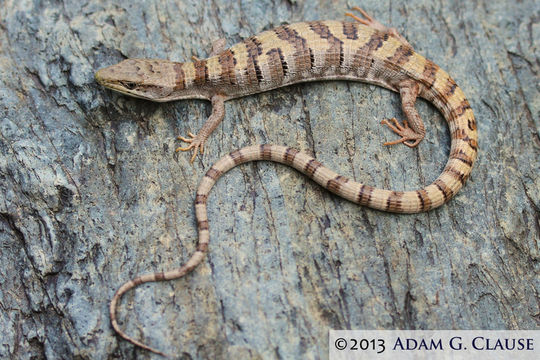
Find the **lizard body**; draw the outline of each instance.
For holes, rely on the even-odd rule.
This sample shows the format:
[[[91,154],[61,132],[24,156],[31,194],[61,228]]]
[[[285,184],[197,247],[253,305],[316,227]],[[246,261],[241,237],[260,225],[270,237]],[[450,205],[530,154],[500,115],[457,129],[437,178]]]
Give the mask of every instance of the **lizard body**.
[[[415,191],[394,191],[381,189],[355,182],[333,172],[311,157],[292,148],[274,145],[256,145],[235,151],[224,157],[211,167],[201,181],[196,195],[195,204],[199,241],[197,250],[185,265],[173,271],[144,275],[131,280],[118,289],[110,305],[111,322],[117,333],[131,343],[159,354],[164,354],[130,337],[121,330],[116,319],[116,305],[121,296],[127,291],[144,282],[176,279],[190,272],[202,261],[208,249],[209,233],[206,203],[210,190],[218,178],[232,168],[242,163],[259,160],[268,160],[286,164],[300,171],[327,189],[348,200],[379,210],[400,213],[411,213],[427,211],[442,205],[457,193],[469,176],[477,153],[477,131],[473,112],[463,92],[449,75],[435,64],[415,52],[406,40],[393,29],[386,28],[357,7],[365,18],[360,18],[348,13],[358,22],[316,21],[284,25],[249,38],[227,49],[217,46],[209,59],[180,63],[163,60],[129,59],[97,72],[96,79],[105,86],[129,95],[155,101],[167,101],[196,98],[211,100],[213,108],[212,114],[199,133],[183,139],[191,145],[179,150],[193,150],[193,159],[198,151],[202,152],[205,140],[223,118],[225,100],[257,93],[300,82],[335,79],[368,82],[400,93],[403,111],[407,118],[402,125],[395,119],[381,121],[402,137],[385,145],[401,143],[413,148],[423,139],[425,132],[423,123],[414,106],[417,96],[422,97],[433,103],[446,119],[450,128],[451,144],[449,159],[442,173],[432,184]]]

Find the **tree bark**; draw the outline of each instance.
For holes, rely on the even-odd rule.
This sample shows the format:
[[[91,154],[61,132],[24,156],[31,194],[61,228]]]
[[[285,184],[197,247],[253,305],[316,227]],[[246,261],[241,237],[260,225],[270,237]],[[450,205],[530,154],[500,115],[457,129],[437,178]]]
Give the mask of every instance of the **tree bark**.
[[[94,82],[94,71],[127,58],[164,58],[179,61],[210,54],[212,41],[225,37],[229,46],[252,34],[286,23],[318,19],[344,19],[347,1],[139,1],[45,2],[8,0],[0,9],[0,324],[0,358],[124,359],[153,357],[116,336],[109,323],[108,304],[118,286],[137,275],[179,267],[194,252],[197,240],[193,204],[196,186],[207,169],[221,156],[240,147],[260,143],[290,145],[308,152],[337,172],[367,184],[399,190],[420,188],[434,180],[446,164],[450,143],[448,126],[431,104],[419,100],[417,107],[426,124],[426,138],[418,148],[380,146],[396,137],[379,123],[383,118],[402,117],[398,94],[372,85],[332,81],[297,85],[226,102],[226,118],[210,137],[203,156],[190,165],[188,153],[175,154],[176,136],[198,131],[210,113],[210,104],[199,99],[159,104],[111,93]],[[540,329],[539,237],[540,175],[539,17],[536,1],[415,1],[358,2],[382,23],[396,27],[418,51],[450,73],[467,94],[478,121],[480,151],[470,179],[453,200],[432,212],[412,215],[394,215],[357,206],[329,193],[287,167],[262,161],[237,167],[219,181],[209,197],[211,243],[208,256],[193,273],[180,280],[141,286],[122,297],[118,317],[126,333],[160,350],[196,359],[225,358],[328,358],[328,329]]]

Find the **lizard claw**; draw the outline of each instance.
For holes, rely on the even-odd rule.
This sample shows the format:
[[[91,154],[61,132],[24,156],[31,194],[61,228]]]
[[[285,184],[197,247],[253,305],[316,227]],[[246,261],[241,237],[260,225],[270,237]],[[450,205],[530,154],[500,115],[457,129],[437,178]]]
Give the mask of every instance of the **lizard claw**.
[[[423,138],[423,136],[417,133],[409,127],[407,120],[403,120],[403,127],[395,117],[390,119],[385,119],[381,121],[381,124],[387,125],[391,130],[401,136],[401,138],[390,142],[386,142],[382,145],[386,146],[395,144],[402,143],[407,146],[412,148],[417,146]],[[389,120],[395,124],[393,126],[389,121]],[[411,143],[407,141],[414,141]]]
[[[345,13],[345,15],[350,17],[359,22],[360,23],[373,28],[377,30],[384,31],[388,31],[388,28],[369,15],[368,13],[361,8],[357,6],[355,6],[350,9],[360,12],[363,17],[364,18],[358,17],[358,16],[351,13]]]
[[[410,47],[410,45],[404,37],[399,34],[395,28],[389,28],[384,25],[372,17],[364,10],[357,6],[355,6],[350,9],[360,12],[363,18],[360,17],[349,12],[345,13],[345,16],[349,16],[358,22],[379,31],[385,32],[397,38],[404,44]]]
[[[183,151],[187,151],[192,150],[193,154],[190,160],[190,163],[193,163],[199,151],[202,155],[204,152],[204,148],[205,140],[198,136],[188,132],[190,138],[186,138],[178,135],[177,139],[185,142],[190,144],[186,147],[178,147],[175,152]]]
[[[196,136],[191,133],[192,132],[188,132],[188,134],[190,137],[191,138],[186,138],[182,136],[178,136],[177,139],[188,143],[192,143],[196,137]]]

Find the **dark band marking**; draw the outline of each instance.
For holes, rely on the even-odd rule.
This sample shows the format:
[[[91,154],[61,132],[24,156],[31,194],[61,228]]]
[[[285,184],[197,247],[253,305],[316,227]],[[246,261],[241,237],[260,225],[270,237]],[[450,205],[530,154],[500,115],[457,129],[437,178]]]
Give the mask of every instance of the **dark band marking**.
[[[338,175],[337,177],[328,181],[326,187],[329,191],[336,193],[337,193],[341,190],[342,186],[348,182],[348,178],[344,177],[345,176]]]
[[[197,226],[198,230],[208,230],[209,228],[208,220],[204,220],[200,221],[199,219]]]
[[[442,193],[444,198],[444,202],[446,202],[452,197],[453,193],[452,191],[442,180],[438,179],[436,180],[435,180],[434,184]]]
[[[286,64],[281,48],[276,48],[269,50],[266,54],[268,57],[268,65],[270,72],[271,80],[277,83],[281,83],[284,77],[286,76],[288,69],[287,62]]]
[[[464,99],[457,107],[453,108],[450,112],[450,121],[454,121],[465,113],[466,110],[471,109],[470,103],[469,103],[467,99]]]
[[[196,205],[201,204],[206,204],[207,199],[207,195],[205,194],[196,194],[195,203]]]
[[[460,149],[459,150],[454,152],[455,153],[451,153],[449,158],[458,160],[466,164],[470,167],[472,167],[473,163],[472,159],[470,159],[470,157]]]
[[[357,26],[355,23],[349,22],[343,22],[343,34],[348,38],[346,39],[357,40],[358,38],[358,33]]]
[[[261,68],[258,62],[258,58],[262,53],[262,49],[263,49],[261,41],[255,36],[253,36],[243,41],[246,46],[248,55],[248,72],[252,77],[254,72],[256,78],[251,80],[254,84],[256,79],[257,83],[263,82],[264,78]],[[253,66],[253,72],[249,71],[251,68],[250,64]]]
[[[155,273],[154,276],[155,281],[161,281],[165,280],[165,273],[163,272],[158,272],[160,273]]]
[[[278,49],[278,52],[280,57],[280,61],[282,68],[283,76],[285,77],[287,76],[289,72],[289,68],[284,56],[281,49]]]
[[[358,193],[357,198],[357,202],[362,205],[368,205],[371,200],[372,195],[374,188],[368,185],[362,185]]]
[[[208,248],[209,244],[207,243],[199,243],[196,250],[200,252],[206,253],[208,250]]]
[[[369,71],[373,65],[374,61],[372,53],[376,51],[383,46],[384,42],[389,39],[389,34],[376,31],[371,36],[367,43],[366,43],[357,50],[354,56],[354,62],[353,66],[358,69],[359,73],[361,73],[361,76],[365,76]]]
[[[267,144],[263,144],[261,145],[260,146],[260,150],[261,158],[264,160],[271,160],[271,158],[272,150],[271,152],[272,146]]]
[[[416,192],[421,204],[421,210],[424,211],[429,210],[431,206],[431,201],[428,195],[426,190],[422,189],[423,190],[417,190]]]
[[[293,29],[286,25],[278,27],[273,30],[279,39],[286,41],[293,45],[295,49],[295,52],[293,57],[295,61],[295,72],[299,74],[303,71],[311,69],[312,64],[310,56],[309,48],[305,39],[299,35],[297,31]]]
[[[448,88],[445,93],[446,96],[449,97],[453,95],[457,87],[457,83],[451,78],[448,78],[447,83]]]
[[[310,68],[313,68],[315,64],[315,57],[312,49],[310,47],[309,49],[310,64]]]
[[[402,201],[403,193],[401,192],[392,191],[392,192],[388,198],[386,204],[386,210],[389,211],[398,212],[402,210]]]
[[[326,53],[326,66],[335,66],[337,67],[342,65],[344,60],[343,43],[341,40],[332,34],[328,26],[321,22],[315,21],[309,23],[310,29],[322,38],[327,40],[330,46]]]
[[[473,150],[478,151],[478,142],[474,139],[468,137],[464,139]]]
[[[299,151],[293,148],[288,147],[285,152],[283,158],[284,163],[287,164],[292,165],[296,156],[299,152]]]
[[[471,131],[473,131],[477,130],[477,128],[476,123],[474,118],[470,118],[469,120],[468,118],[468,126]]]
[[[453,132],[451,137],[457,139],[462,139],[466,137],[467,135],[464,129],[458,128]]]
[[[205,176],[210,178],[215,181],[222,175],[222,172],[219,170],[213,167],[209,169],[205,175]]]
[[[313,178],[317,170],[318,169],[322,166],[324,166],[321,163],[314,159],[312,159],[308,161],[304,168],[304,172],[308,177]]]
[[[414,53],[413,49],[410,46],[406,45],[400,45],[402,46],[398,47],[393,55],[388,57],[387,58],[392,65],[397,66],[401,66],[409,61],[409,59]]]
[[[173,67],[175,74],[175,84],[174,89],[177,90],[181,90],[185,89],[185,74],[183,70],[183,65],[180,63],[175,63]]]
[[[240,164],[244,162],[245,158],[242,151],[241,150],[238,150],[231,152],[229,155],[232,159],[235,165],[236,165]]]
[[[466,179],[465,175],[452,167],[449,168],[444,170],[448,173],[452,175],[451,176],[459,180],[462,185],[463,185]]]
[[[478,149],[478,144],[476,140],[472,138],[469,137],[466,133],[464,129],[457,129],[453,134],[452,138],[463,140],[461,141],[467,142],[467,143],[473,150],[477,151]]]
[[[436,72],[438,71],[439,67],[434,63],[430,60],[426,59],[426,63],[425,63],[422,76],[422,80],[427,87],[431,88],[433,85],[436,79]]]
[[[236,75],[235,70],[236,60],[234,56],[234,52],[230,49],[228,49],[220,54],[218,60],[222,68],[222,77],[225,79],[226,83],[236,85],[237,83]]]
[[[196,61],[193,63],[195,68],[195,76],[194,83],[200,85],[206,83],[208,80],[208,70],[206,62],[206,60],[202,60],[200,61]]]

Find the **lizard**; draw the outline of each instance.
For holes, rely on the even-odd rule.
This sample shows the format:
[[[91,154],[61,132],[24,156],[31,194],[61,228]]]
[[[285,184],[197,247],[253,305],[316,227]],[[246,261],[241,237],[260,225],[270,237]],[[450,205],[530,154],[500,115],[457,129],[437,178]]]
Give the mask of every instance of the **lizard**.
[[[124,293],[143,283],[176,279],[188,274],[204,259],[209,243],[209,226],[207,214],[208,194],[218,178],[234,167],[250,161],[268,160],[285,164],[303,173],[328,190],[350,201],[379,210],[398,213],[415,213],[431,210],[449,201],[465,183],[469,176],[478,151],[477,127],[472,109],[462,90],[448,74],[433,62],[416,53],[406,39],[393,28],[387,28],[358,7],[352,7],[363,16],[345,13],[355,21],[314,21],[283,25],[250,37],[228,49],[224,48],[224,41],[215,42],[210,58],[202,60],[194,57],[192,62],[179,63],[166,60],[129,59],[98,71],[95,76],[97,81],[106,87],[131,96],[160,102],[184,99],[206,99],[212,102],[212,113],[198,134],[178,138],[190,144],[185,147],[179,147],[177,151],[193,151],[192,162],[199,151],[203,153],[206,140],[225,115],[224,101],[273,89],[296,83],[321,80],[347,80],[371,83],[399,93],[405,120],[401,123],[395,118],[381,120],[383,124],[401,137],[384,145],[401,144],[415,148],[425,136],[424,124],[415,107],[416,98],[421,97],[432,103],[442,113],[450,128],[451,144],[448,160],[444,170],[434,182],[421,189],[412,191],[397,191],[381,189],[353,181],[328,169],[314,158],[291,147],[266,144],[247,147],[232,152],[221,159],[210,168],[200,182],[195,199],[198,239],[196,251],[184,265],[174,270],[139,276],[123,284],[114,295],[109,307],[112,326],[119,336],[135,345],[161,355],[165,354],[127,335],[119,326],[116,316],[117,304]]]

